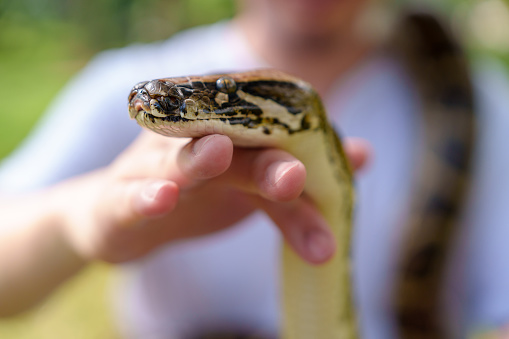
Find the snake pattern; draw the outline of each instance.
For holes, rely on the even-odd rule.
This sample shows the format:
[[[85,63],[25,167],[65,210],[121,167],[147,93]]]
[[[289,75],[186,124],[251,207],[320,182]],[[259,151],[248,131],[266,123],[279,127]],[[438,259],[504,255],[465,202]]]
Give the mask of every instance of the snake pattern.
[[[282,251],[283,322],[280,336],[287,339],[354,339],[359,337],[352,291],[350,253],[353,200],[352,173],[338,137],[328,121],[320,99],[309,83],[275,70],[258,70],[251,72],[157,79],[136,84],[129,96],[129,113],[140,125],[163,135],[177,137],[197,137],[217,133],[228,135],[237,147],[276,147],[290,152],[303,162],[308,172],[305,190],[330,225],[338,243],[338,252],[331,261],[318,267],[305,263],[285,244]],[[418,339],[422,338],[439,339],[447,337],[441,318],[438,298],[448,249],[456,231],[455,224],[467,185],[474,126],[472,92],[467,65],[459,48],[432,16],[421,14],[404,16],[390,47],[395,51],[416,81],[423,105],[425,128],[422,160],[414,192],[415,199],[405,236],[394,294],[394,307],[400,338]]]

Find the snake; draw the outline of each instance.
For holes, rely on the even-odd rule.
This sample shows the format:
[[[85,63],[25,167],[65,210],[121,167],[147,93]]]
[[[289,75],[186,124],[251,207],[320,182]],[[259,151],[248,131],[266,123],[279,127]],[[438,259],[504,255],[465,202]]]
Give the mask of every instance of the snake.
[[[282,247],[282,315],[281,337],[289,339],[305,339],[358,338],[352,291],[350,248],[354,199],[352,171],[338,136],[329,122],[320,97],[309,83],[280,71],[268,69],[247,72],[211,75],[164,78],[142,82],[134,86],[129,96],[129,115],[140,125],[165,136],[198,138],[206,135],[219,133],[230,137],[234,145],[240,147],[262,147],[283,149],[298,158],[305,166],[307,175],[304,190],[327,221],[337,242],[337,253],[325,264],[315,266],[305,262],[285,243]]]
[[[338,135],[329,122],[321,98],[308,82],[276,70],[264,69],[237,73],[163,78],[137,83],[128,96],[129,115],[140,125],[164,136],[197,138],[216,133],[228,136],[237,147],[265,147],[282,149],[296,156],[306,167],[307,175],[304,190],[327,221],[336,240],[338,250],[332,259],[318,267],[304,262],[285,242],[282,247],[282,320],[280,337],[284,339],[358,339],[360,335],[353,294],[351,249],[352,217],[354,205],[354,189],[352,171]],[[457,222],[468,186],[475,135],[475,105],[469,68],[463,52],[450,32],[432,14],[410,12],[403,15],[387,45],[414,81],[422,107],[424,140],[419,147],[420,154],[409,221],[404,233],[392,291],[393,306],[387,308],[393,315],[397,339],[443,339],[451,337],[445,324],[440,297],[449,250],[458,232]]]

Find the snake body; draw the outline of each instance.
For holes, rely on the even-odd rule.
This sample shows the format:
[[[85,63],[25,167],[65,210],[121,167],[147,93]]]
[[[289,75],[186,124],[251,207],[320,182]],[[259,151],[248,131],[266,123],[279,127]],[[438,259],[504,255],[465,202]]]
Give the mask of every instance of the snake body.
[[[451,31],[435,17],[423,11],[406,13],[394,30],[392,49],[413,79],[418,91],[422,111],[424,139],[420,151],[417,179],[414,183],[412,206],[403,239],[393,293],[398,337],[414,339],[442,339],[465,336],[454,332],[458,324],[444,322],[446,313],[442,299],[444,282],[450,251],[460,232],[459,219],[469,186],[475,141],[476,119],[475,100],[468,60]]]
[[[337,241],[338,250],[333,259],[321,266],[313,266],[304,262],[285,244],[282,251],[282,303],[283,321],[281,332],[282,338],[305,339],[357,338],[357,327],[353,305],[350,268],[350,247],[353,200],[352,174],[338,137],[329,123],[319,96],[308,83],[275,70],[260,70],[242,73],[160,79],[136,84],[129,97],[129,114],[142,126],[164,135],[178,137],[199,137],[209,134],[217,133],[229,136],[237,147],[276,147],[287,151],[302,161],[307,171],[305,190],[330,225]]]

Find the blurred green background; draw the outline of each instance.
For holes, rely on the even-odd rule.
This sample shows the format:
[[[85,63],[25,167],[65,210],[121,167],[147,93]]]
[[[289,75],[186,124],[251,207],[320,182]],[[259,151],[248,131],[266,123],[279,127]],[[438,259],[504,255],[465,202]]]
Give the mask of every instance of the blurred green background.
[[[182,29],[231,17],[235,11],[235,0],[0,0],[0,159],[6,156],[28,133],[51,100],[75,72],[85,65],[92,55],[101,50],[124,46],[130,43],[164,39]],[[49,300],[34,310],[17,317],[0,321],[0,338],[117,338],[109,310],[107,287],[112,270],[105,264],[95,264],[60,290]],[[508,0],[433,0],[445,12],[466,45],[473,59],[481,57],[496,57],[509,66],[509,11]]]

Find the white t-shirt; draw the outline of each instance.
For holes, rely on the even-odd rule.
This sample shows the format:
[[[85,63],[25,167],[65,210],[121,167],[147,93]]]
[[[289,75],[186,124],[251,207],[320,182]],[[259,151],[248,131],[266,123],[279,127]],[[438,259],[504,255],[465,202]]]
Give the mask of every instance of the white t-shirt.
[[[69,84],[50,108],[48,113],[20,148],[4,161],[0,169],[0,191],[17,193],[29,191],[50,185],[72,176],[106,165],[136,137],[140,129],[128,116],[126,107],[129,90],[136,82],[163,77],[240,70],[268,66],[251,51],[243,36],[229,23],[221,23],[180,33],[167,41],[109,51],[100,54]],[[268,218],[259,212],[252,215],[235,227],[207,237],[170,244],[139,260],[123,266],[115,288],[115,303],[120,325],[127,338],[180,338],[193,334],[197,330],[237,328],[273,336],[277,333],[279,320],[278,301],[278,256],[280,236]],[[362,333],[365,339],[394,338],[389,296],[394,256],[409,205],[415,146],[419,142],[420,110],[416,92],[406,73],[388,55],[376,55],[336,83],[324,99],[331,119],[344,136],[363,137],[371,142],[375,150],[373,162],[356,177],[358,200],[356,211],[353,252],[355,288]],[[509,235],[509,155],[505,147],[509,126],[509,86],[500,69],[491,64],[481,66],[475,80],[480,115],[473,187],[462,225],[463,230],[450,271],[450,277],[445,292],[449,322],[460,334],[472,328],[497,326],[509,322]]]

